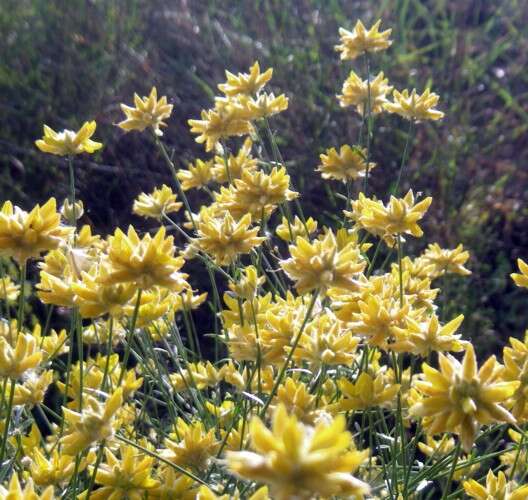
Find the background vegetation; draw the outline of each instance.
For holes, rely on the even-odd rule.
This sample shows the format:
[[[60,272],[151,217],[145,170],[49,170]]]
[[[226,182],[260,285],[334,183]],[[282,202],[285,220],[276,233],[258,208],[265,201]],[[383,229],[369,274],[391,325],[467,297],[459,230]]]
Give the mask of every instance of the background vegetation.
[[[215,83],[224,80],[224,69],[243,72],[255,60],[274,68],[273,86],[290,96],[290,108],[274,122],[280,138],[280,146],[309,215],[328,222],[337,208],[335,193],[343,187],[322,182],[315,171],[319,154],[326,148],[356,141],[360,120],[350,109],[340,110],[335,96],[351,67],[340,63],[334,50],[339,26],[351,28],[359,17],[368,24],[381,17],[384,27],[393,27],[394,45],[374,64],[373,73],[383,70],[396,88],[413,85],[420,90],[430,85],[441,97],[440,108],[447,114],[442,123],[420,126],[411,154],[409,184],[435,197],[425,229],[428,239],[449,247],[461,242],[471,250],[472,277],[448,285],[451,311],[466,313],[465,334],[487,352],[496,350],[511,333],[519,334],[526,321],[525,301],[508,278],[517,257],[528,255],[528,147],[527,143],[528,121],[528,4],[522,0],[367,0],[209,0],[1,0],[0,17],[0,196],[27,207],[52,195],[67,196],[67,171],[61,161],[38,153],[32,142],[41,135],[42,122],[58,129],[79,127],[84,120],[96,119],[99,127],[95,137],[106,145],[101,155],[78,162],[78,196],[84,200],[88,219],[100,233],[132,221],[131,200],[140,192],[168,180],[164,165],[144,134],[124,134],[112,125],[121,118],[118,102],[130,103],[134,91],[146,95],[153,84],[176,105],[166,137],[180,166],[204,152],[188,132],[187,120],[211,104]],[[377,121],[372,154],[379,165],[372,178],[375,193],[384,197],[403,146],[405,131],[395,135],[393,128],[402,121],[388,115]],[[363,76],[366,69],[354,67]]]

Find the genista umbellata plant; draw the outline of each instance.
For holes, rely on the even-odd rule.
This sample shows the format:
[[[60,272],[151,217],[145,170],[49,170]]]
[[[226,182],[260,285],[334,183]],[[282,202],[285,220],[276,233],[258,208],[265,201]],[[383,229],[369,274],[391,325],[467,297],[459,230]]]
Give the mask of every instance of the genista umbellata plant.
[[[203,157],[183,166],[164,141],[163,128],[169,126],[174,107],[153,88],[147,97],[134,96],[132,105],[120,105],[125,117],[116,125],[125,133],[141,133],[158,149],[172,180],[130,202],[130,209],[156,226],[152,233],[132,227],[98,236],[83,221],[84,204],[75,197],[75,156],[100,150],[94,121],[86,122],[79,131],[55,131],[44,125],[44,136],[35,143],[43,153],[65,157],[70,179],[69,196],[59,210],[54,198],[27,211],[5,200],[0,211],[0,314],[0,499],[264,499],[462,498],[518,500],[527,498],[528,339],[511,338],[500,359],[477,360],[472,342],[462,334],[463,315],[446,316],[440,287],[448,274],[464,280],[470,255],[461,245],[451,250],[432,242],[420,255],[408,255],[406,242],[424,236],[423,224],[433,198],[401,189],[416,127],[429,120],[442,127],[440,98],[430,90],[395,90],[384,73],[372,74],[377,52],[390,49],[391,30],[380,31],[380,20],[368,30],[359,20],[352,31],[340,29],[337,50],[343,63],[367,67],[366,75],[352,71],[336,95],[344,112],[359,114],[358,143],[330,145],[313,167],[343,197],[335,228],[303,213],[302,200],[279,149],[272,121],[275,114],[288,112],[289,98],[268,90],[273,71],[254,63],[246,74],[228,72],[211,107],[189,121],[190,131],[205,150]],[[398,114],[409,132],[397,172],[372,161],[372,138],[384,113]],[[394,176],[391,192],[377,199],[368,183],[372,175]],[[195,290],[189,283],[190,261],[205,269],[210,282]],[[28,299],[44,303],[49,314],[40,322],[28,314]],[[521,259],[513,279],[519,287],[528,288],[528,265]],[[67,312],[69,329],[54,330],[54,308]],[[211,313],[211,330],[195,321],[195,310],[201,306]],[[193,206],[191,191],[201,190],[209,203]],[[37,270],[38,282],[28,283],[28,266]]]

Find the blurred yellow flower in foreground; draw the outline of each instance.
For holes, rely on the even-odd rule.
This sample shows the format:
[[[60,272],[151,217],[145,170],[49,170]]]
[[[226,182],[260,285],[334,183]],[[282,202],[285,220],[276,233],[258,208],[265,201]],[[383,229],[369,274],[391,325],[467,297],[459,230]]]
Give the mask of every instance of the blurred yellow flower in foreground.
[[[463,483],[463,487],[467,495],[473,499],[482,500],[496,499],[497,500],[525,500],[528,496],[528,485],[518,486],[513,481],[508,482],[504,472],[499,471],[496,477],[491,468],[486,477],[486,485],[482,486],[476,481],[472,479]]]
[[[314,428],[300,423],[296,416],[287,414],[285,407],[281,403],[274,413],[271,431],[264,424],[258,417],[254,417],[250,423],[251,451],[227,451],[226,458],[228,469],[243,478],[269,485],[271,496],[276,499],[305,498],[341,496],[352,496],[357,499],[362,499],[369,491],[369,486],[352,475],[368,456],[368,451],[353,451],[352,435],[346,430],[346,419],[342,416],[338,416],[328,425],[321,423]]]
[[[162,120],[169,118],[172,112],[173,105],[167,103],[167,99],[165,95],[158,100],[156,87],[153,87],[149,95],[142,98],[137,94],[134,94],[134,101],[135,107],[131,107],[121,103],[121,108],[127,118],[116,125],[126,131],[136,130],[143,131],[148,127],[152,127],[154,133],[158,136],[164,135],[159,127],[165,127],[166,123]]]
[[[14,472],[8,485],[8,487],[0,486],[0,498],[7,500],[55,500],[54,491],[52,486],[48,487],[39,495],[35,490],[33,481],[30,477],[26,483],[24,489],[20,484],[18,474]]]
[[[36,141],[35,144],[41,151],[60,156],[76,155],[82,153],[92,153],[102,148],[102,143],[97,142],[90,140],[96,129],[96,121],[85,122],[78,132],[71,131],[66,129],[60,132],[56,132],[48,126],[44,124],[44,134],[43,138]]]

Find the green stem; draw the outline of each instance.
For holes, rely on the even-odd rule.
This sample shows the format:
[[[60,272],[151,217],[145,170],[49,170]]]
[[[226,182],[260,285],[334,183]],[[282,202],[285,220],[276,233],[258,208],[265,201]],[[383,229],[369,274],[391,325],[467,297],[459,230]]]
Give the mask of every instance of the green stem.
[[[406,140],[402,157],[399,171],[396,183],[392,191],[391,195],[397,195],[402,176],[403,170],[408,158],[410,151],[410,145],[414,130],[414,120],[410,120],[408,129],[406,137]]]
[[[4,421],[4,429],[0,451],[0,466],[3,462],[6,448],[9,434],[9,429],[11,420],[15,388],[16,383],[14,378],[11,379],[9,398],[6,417]],[[7,382],[4,385],[4,399],[5,397],[5,390],[7,387]]]
[[[118,388],[121,384],[126,371],[131,349],[131,344],[133,337],[137,320],[139,309],[142,293],[142,289],[138,288],[137,296],[133,314],[131,321],[129,325],[129,330],[127,335],[125,352],[122,365],[122,368],[118,382],[117,386]]]
[[[27,274],[27,260],[24,260],[20,268],[20,289],[18,309],[17,320],[17,333],[21,331],[23,324],[24,320],[25,300],[25,286]],[[14,339],[10,339],[11,341]]]
[[[453,480],[454,474],[460,454],[461,448],[461,443],[458,439],[451,465],[449,476],[446,483],[441,500],[446,500],[448,496],[451,486]]]

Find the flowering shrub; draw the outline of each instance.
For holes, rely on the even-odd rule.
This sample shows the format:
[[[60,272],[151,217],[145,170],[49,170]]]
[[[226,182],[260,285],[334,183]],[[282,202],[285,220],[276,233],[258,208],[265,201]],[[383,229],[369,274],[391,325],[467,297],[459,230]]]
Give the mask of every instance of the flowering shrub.
[[[438,303],[440,278],[450,273],[466,277],[469,254],[462,246],[445,250],[433,242],[420,256],[405,255],[406,239],[423,237],[420,225],[433,199],[398,191],[411,145],[411,130],[425,120],[442,120],[438,96],[430,91],[393,90],[383,72],[363,80],[352,71],[337,99],[363,116],[358,144],[329,148],[317,169],[325,180],[344,190],[342,212],[336,215],[336,227],[319,227],[316,220],[303,214],[300,193],[295,190],[268,118],[288,108],[288,97],[265,91],[273,73],[255,63],[245,75],[228,73],[213,107],[188,123],[209,156],[179,170],[162,137],[173,110],[166,97],[159,98],[155,87],[147,97],[134,96],[134,106],[121,105],[126,118],[117,125],[123,130],[149,133],[170,170],[175,191],[168,184],[138,197],[131,209],[159,225],[153,236],[130,227],[105,237],[93,235],[89,226],[81,225],[84,207],[75,195],[75,155],[97,151],[103,145],[93,140],[96,122],[87,122],[78,132],[44,129],[44,137],[35,143],[42,152],[67,157],[71,194],[58,213],[55,198],[27,212],[6,200],[0,211],[1,288],[0,373],[2,384],[0,463],[3,481],[0,498],[162,498],[245,498],[258,499],[470,497],[512,499],[527,498],[525,433],[528,419],[528,340],[511,339],[503,354],[504,366],[494,356],[478,365],[473,346],[458,333],[464,317],[444,318]],[[396,113],[409,121],[409,131],[395,183],[386,203],[369,194],[369,177],[384,170],[370,159],[375,114]],[[379,32],[380,21],[368,30],[359,20],[353,31],[340,30],[341,42],[336,48],[344,61],[365,58],[369,67],[374,53],[390,48],[390,30]],[[30,294],[26,270],[38,260],[39,276],[34,295],[49,308],[46,322],[32,325],[26,313]],[[192,288],[184,266],[193,258],[207,269],[213,297]],[[195,322],[193,309],[209,306],[216,329],[208,332]],[[69,331],[53,329],[53,308],[67,309],[70,319]],[[210,199],[208,206],[192,207],[187,191],[202,190]],[[513,280],[520,287],[528,287],[528,266],[522,259]],[[384,263],[377,260],[384,245],[388,250]],[[506,428],[512,442],[500,440]],[[215,353],[205,352],[210,337]],[[60,397],[48,398],[53,385]]]

